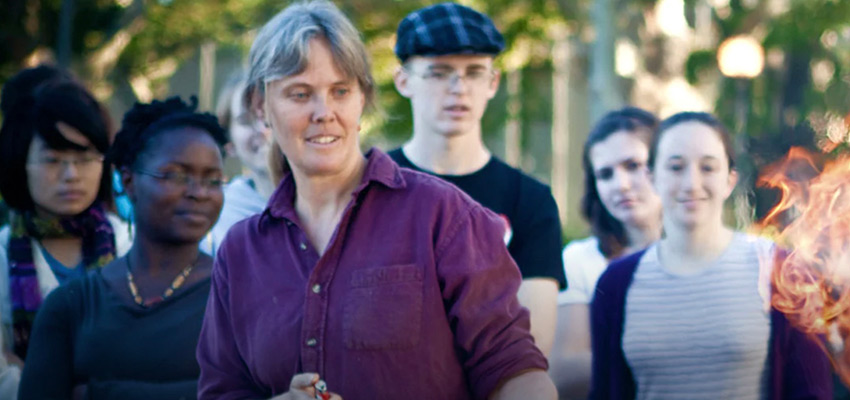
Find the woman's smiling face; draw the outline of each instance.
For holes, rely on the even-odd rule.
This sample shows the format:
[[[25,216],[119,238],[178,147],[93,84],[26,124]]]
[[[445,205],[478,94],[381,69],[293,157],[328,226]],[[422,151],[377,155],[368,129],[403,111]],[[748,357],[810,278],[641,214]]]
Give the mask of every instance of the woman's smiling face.
[[[737,181],[737,173],[730,169],[730,162],[728,154],[719,133],[706,124],[696,121],[687,121],[673,126],[660,133],[653,171],[653,181],[662,202],[665,224],[671,223],[686,228],[692,228],[721,221],[724,202],[730,195]]]
[[[264,114],[270,125],[275,138],[293,171],[306,176],[331,176],[349,170],[363,159],[359,146],[359,126],[365,103],[365,96],[355,78],[344,76],[337,67],[327,41],[321,38],[311,39],[309,50],[309,60],[305,69],[301,73],[268,82],[265,89]]]

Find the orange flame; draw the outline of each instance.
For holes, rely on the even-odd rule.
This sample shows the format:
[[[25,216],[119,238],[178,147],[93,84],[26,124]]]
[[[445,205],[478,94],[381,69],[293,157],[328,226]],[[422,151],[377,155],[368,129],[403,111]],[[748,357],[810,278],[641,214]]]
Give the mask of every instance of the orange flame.
[[[828,337],[827,343],[822,343],[843,381],[850,385],[850,157],[845,156],[825,164],[821,173],[818,157],[800,148],[792,148],[785,159],[767,168],[759,181],[759,185],[780,189],[782,198],[759,225],[763,232],[771,232],[779,246],[789,250],[775,260],[772,276],[773,290],[771,304],[787,316],[792,323],[806,333]]]

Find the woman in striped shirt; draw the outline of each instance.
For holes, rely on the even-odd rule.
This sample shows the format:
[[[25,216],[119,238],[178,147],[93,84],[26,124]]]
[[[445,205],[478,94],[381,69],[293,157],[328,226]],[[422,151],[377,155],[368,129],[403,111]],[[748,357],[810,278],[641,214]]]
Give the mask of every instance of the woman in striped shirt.
[[[593,367],[591,399],[684,399],[781,399],[792,398],[825,399],[831,397],[831,378],[828,361],[816,344],[790,326],[782,314],[770,308],[768,278],[759,260],[772,260],[773,243],[732,230],[723,224],[723,204],[730,195],[737,181],[730,135],[713,116],[703,113],[679,113],[662,122],[651,148],[649,161],[653,182],[662,202],[664,235],[660,241],[648,249],[613,263],[600,278],[591,308]]]

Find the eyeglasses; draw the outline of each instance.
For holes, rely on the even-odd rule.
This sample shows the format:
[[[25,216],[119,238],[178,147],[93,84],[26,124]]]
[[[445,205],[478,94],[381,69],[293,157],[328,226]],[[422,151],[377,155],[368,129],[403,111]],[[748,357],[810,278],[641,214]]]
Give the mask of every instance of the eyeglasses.
[[[468,70],[463,76],[458,71],[451,69],[432,69],[421,74],[417,74],[408,69],[407,72],[412,75],[444,85],[455,85],[461,79],[466,85],[482,86],[491,82],[495,75],[495,71],[491,69],[485,69],[484,68]]]
[[[105,157],[101,154],[95,153],[85,153],[78,156],[63,157],[49,156],[45,156],[29,162],[27,164],[39,166],[52,173],[57,173],[65,170],[67,167],[72,166],[79,170],[90,170],[98,166],[102,166]]]
[[[220,190],[225,183],[224,179],[218,177],[212,178],[207,177],[203,178],[197,178],[191,175],[181,172],[168,172],[162,173],[140,169],[134,169],[133,172],[143,175],[152,177],[162,181],[166,184],[178,189],[185,189],[193,185],[197,184],[206,189],[213,190]]]

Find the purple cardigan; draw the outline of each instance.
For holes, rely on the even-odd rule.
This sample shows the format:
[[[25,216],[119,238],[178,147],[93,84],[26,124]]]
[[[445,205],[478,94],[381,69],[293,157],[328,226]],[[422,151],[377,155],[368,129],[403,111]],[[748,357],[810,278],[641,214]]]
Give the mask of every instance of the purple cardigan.
[[[636,395],[636,385],[622,347],[626,295],[644,250],[613,262],[599,278],[591,307],[592,375],[590,399],[634,399]],[[782,313],[772,308],[769,361],[769,399],[778,400],[793,399],[832,399],[832,377],[830,363],[823,350],[803,333],[792,327]]]

